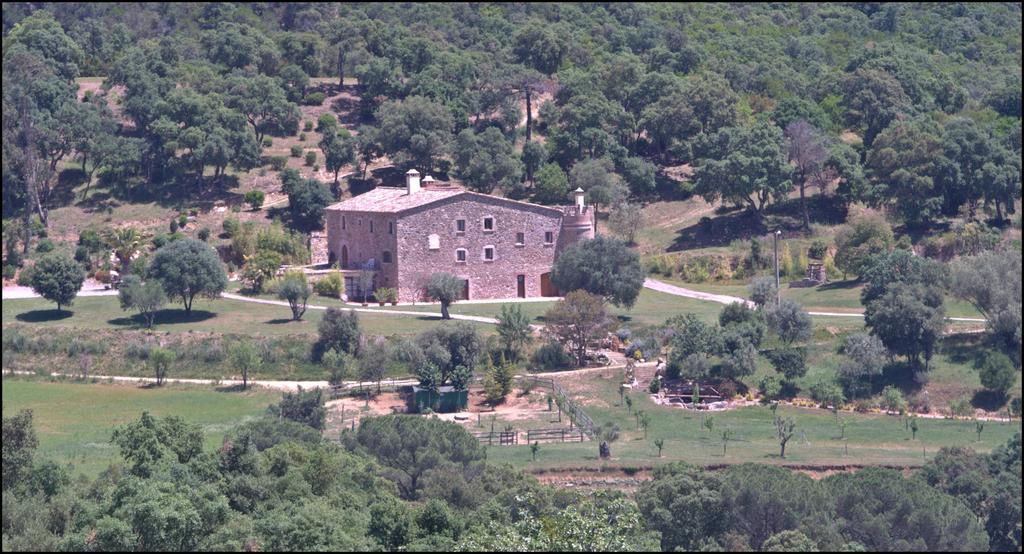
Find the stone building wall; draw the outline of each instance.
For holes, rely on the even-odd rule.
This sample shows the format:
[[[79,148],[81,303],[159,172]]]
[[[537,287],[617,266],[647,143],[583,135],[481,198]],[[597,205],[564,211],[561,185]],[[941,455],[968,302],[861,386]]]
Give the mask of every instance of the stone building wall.
[[[448,272],[469,281],[469,299],[491,299],[514,298],[518,296],[518,275],[525,275],[525,297],[542,297],[541,278],[551,270],[557,251],[563,248],[561,228],[562,214],[560,210],[480,195],[466,194],[425,205],[403,213],[397,223],[398,280],[400,302],[423,301],[423,287],[431,273]],[[494,261],[483,260],[485,246],[494,246]],[[494,217],[494,231],[483,230],[484,217]],[[457,251],[460,247],[466,249],[466,262],[457,262]],[[456,231],[458,219],[466,220],[464,234]],[[430,249],[430,235],[437,235],[437,249]],[[523,233],[524,244],[516,245],[517,233]],[[552,243],[545,243],[545,232],[552,233]]]
[[[379,272],[374,282],[374,287],[394,287],[397,282],[396,254],[397,236],[396,214],[386,213],[351,212],[328,210],[326,226],[330,262],[337,262],[342,269],[357,269],[372,261]],[[385,251],[391,254],[391,263],[385,262]]]

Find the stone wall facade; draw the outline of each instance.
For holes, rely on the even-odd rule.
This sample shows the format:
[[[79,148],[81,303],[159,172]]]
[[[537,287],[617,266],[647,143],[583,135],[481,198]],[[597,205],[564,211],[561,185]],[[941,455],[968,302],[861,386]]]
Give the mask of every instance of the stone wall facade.
[[[468,298],[473,299],[493,299],[542,296],[541,276],[550,272],[559,248],[561,213],[556,210],[477,195],[464,195],[418,208],[405,215],[399,222],[398,248],[399,256],[399,294],[402,301],[422,300],[424,283],[434,272],[448,272],[468,281]],[[484,218],[493,218],[493,231],[484,230]],[[485,249],[493,246],[493,260],[485,260]],[[465,220],[465,232],[457,231],[458,220]],[[465,250],[465,262],[457,259],[459,249]],[[436,248],[431,248],[431,235],[436,235]],[[520,291],[519,281],[522,274],[524,290]],[[545,242],[546,233],[551,233],[551,242]],[[520,232],[523,239],[522,244],[516,244]]]
[[[376,271],[372,287],[395,287],[397,282],[396,251],[397,214],[385,213],[351,212],[327,210],[326,228],[328,235],[328,256],[330,264],[337,263],[340,268],[356,270],[366,267]],[[352,298],[354,283],[346,277],[346,290]]]
[[[327,228],[331,261],[338,261],[343,269],[355,269],[371,261],[379,271],[373,285],[397,288],[400,302],[425,301],[424,287],[431,274],[445,271],[468,281],[468,299],[501,299],[521,297],[555,296],[557,292],[550,284],[550,273],[558,253],[574,242],[593,237],[592,210],[553,208],[478,194],[466,193],[395,213],[328,210]],[[493,229],[484,229],[484,218],[491,218]],[[487,260],[484,251],[490,249],[494,259]],[[465,261],[458,260],[459,250],[465,251]],[[464,231],[457,230],[459,220],[464,221]],[[391,261],[387,263],[385,252],[390,253]]]

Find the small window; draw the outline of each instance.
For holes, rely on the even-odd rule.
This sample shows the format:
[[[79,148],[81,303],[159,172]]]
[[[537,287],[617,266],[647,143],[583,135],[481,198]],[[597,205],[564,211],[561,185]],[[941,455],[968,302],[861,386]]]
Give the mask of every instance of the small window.
[[[393,222],[389,222],[388,225],[388,233],[390,234],[394,234],[394,231]]]
[[[546,244],[550,244],[553,243],[553,232],[549,231],[548,230],[545,234],[544,239]]]
[[[516,235],[516,245],[524,245],[525,243],[525,233],[521,232],[517,232]]]
[[[371,232],[371,234],[374,230],[374,224],[373,220],[370,220],[369,223],[369,232]]]
[[[456,261],[464,263],[467,261],[467,253],[466,249],[456,249]]]
[[[346,221],[345,216],[342,216],[342,228],[343,230],[346,229]]]
[[[436,250],[440,248],[439,235],[435,234],[428,235],[428,245],[430,250]]]
[[[456,232],[459,233],[464,233],[465,231],[466,225],[466,221],[463,219],[459,219],[457,220],[456,221]]]
[[[495,250],[493,246],[485,246],[483,250],[483,259],[486,261],[494,261]]]
[[[484,217],[483,220],[483,231],[494,231],[494,217]]]
[[[390,251],[383,251],[382,254],[382,263],[392,263],[392,259]]]

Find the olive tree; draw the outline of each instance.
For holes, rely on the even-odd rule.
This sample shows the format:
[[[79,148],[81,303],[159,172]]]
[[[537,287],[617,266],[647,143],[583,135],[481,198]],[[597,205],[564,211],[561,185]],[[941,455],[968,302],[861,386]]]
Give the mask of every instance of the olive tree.
[[[287,301],[292,312],[293,320],[300,320],[306,310],[308,298],[312,292],[304,273],[300,271],[291,271],[283,278],[278,290],[278,297],[283,300]]]
[[[442,319],[450,319],[450,315],[448,311],[449,306],[461,297],[464,289],[463,281],[454,275],[447,273],[439,272],[431,275],[426,285],[426,294],[430,299],[441,302],[441,307]]]
[[[134,310],[143,317],[147,328],[151,328],[154,323],[156,312],[166,304],[167,299],[162,286],[158,281],[152,280],[144,282],[137,275],[127,275],[122,281],[119,287],[119,299],[122,310]]]

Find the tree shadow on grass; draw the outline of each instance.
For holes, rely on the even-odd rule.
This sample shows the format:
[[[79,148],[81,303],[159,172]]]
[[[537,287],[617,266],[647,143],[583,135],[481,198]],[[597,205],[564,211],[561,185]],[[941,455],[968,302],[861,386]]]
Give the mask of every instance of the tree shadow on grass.
[[[265,322],[265,323],[273,325],[286,324],[294,321],[290,318],[275,318],[277,319],[272,319]]]
[[[831,281],[825,284],[819,285],[817,288],[818,291],[836,290],[841,290],[857,288],[861,283],[856,279],[846,279],[848,280]]]
[[[227,385],[215,387],[216,392],[230,393],[245,392],[251,387],[251,385],[247,388],[243,388],[243,384],[236,384],[234,385]]]
[[[29,323],[37,323],[53,321],[57,321],[69,318],[73,316],[74,312],[67,310],[48,309],[46,310],[35,310],[16,315],[15,318],[19,321]]]
[[[204,310],[194,310],[188,316],[183,309],[165,309],[157,312],[154,319],[154,327],[165,324],[194,323],[205,321],[214,318],[218,314]],[[135,316],[115,318],[106,322],[111,325],[124,327],[131,326],[136,326],[143,327],[145,324],[142,315],[133,315]]]
[[[950,360],[956,363],[963,363],[974,362],[976,365],[980,360],[982,352],[980,348],[981,344],[984,340],[984,335],[952,335],[941,339],[941,351],[948,356]]]
[[[1008,396],[998,391],[982,390],[978,390],[973,396],[971,403],[973,407],[982,409],[991,412],[997,411],[1003,407],[1008,400]]]
[[[749,212],[742,211],[726,215],[722,215],[710,220],[705,224],[698,223],[679,230],[668,252],[674,252],[714,246],[727,246],[734,240],[767,234],[767,229],[762,221]]]

